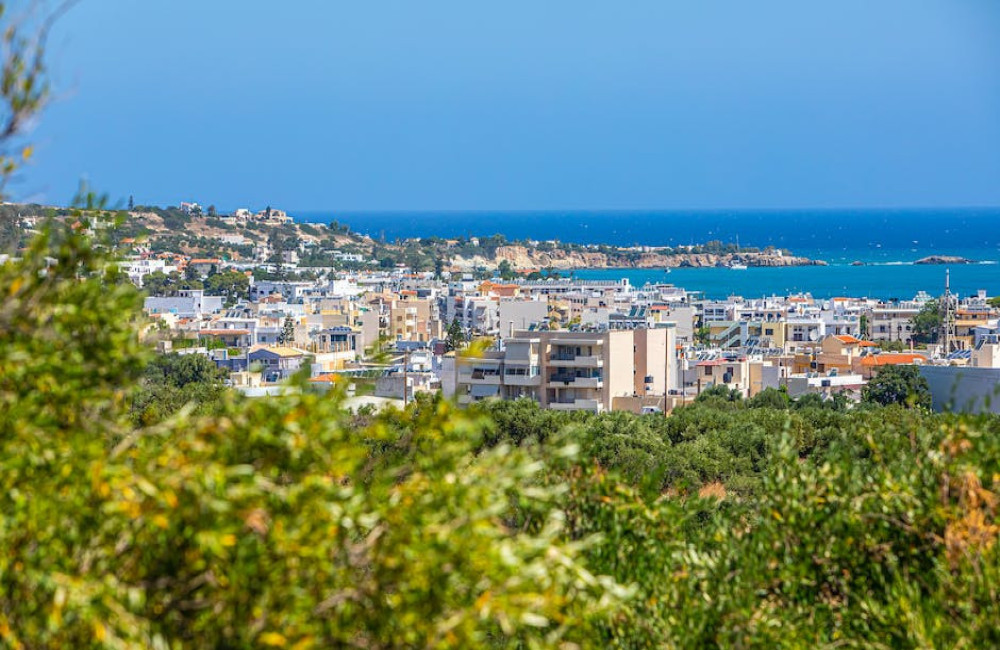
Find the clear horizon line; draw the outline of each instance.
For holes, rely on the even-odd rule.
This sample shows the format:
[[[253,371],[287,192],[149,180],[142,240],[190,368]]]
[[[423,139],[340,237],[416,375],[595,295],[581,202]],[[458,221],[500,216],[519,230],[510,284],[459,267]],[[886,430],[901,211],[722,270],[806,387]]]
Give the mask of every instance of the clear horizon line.
[[[655,213],[660,212],[664,213],[785,212],[899,212],[968,210],[1000,210],[1000,204],[990,205],[893,206],[791,207],[770,208],[766,207],[687,208],[515,208],[511,209],[499,208],[377,208],[370,209],[332,208],[285,209],[289,215],[327,213],[335,217],[337,213],[348,214],[433,214],[522,213],[526,214],[549,213],[635,213],[640,212]]]

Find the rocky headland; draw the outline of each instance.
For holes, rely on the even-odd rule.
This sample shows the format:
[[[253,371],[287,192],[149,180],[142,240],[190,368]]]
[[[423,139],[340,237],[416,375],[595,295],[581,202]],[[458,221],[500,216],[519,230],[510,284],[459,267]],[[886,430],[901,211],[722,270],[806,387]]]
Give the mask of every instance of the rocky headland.
[[[914,264],[921,265],[954,265],[973,264],[977,262],[976,261],[957,256],[933,255],[922,258],[914,262]]]
[[[492,257],[480,255],[452,257],[451,264],[458,269],[472,269],[478,267],[494,267],[506,260],[514,269],[541,269],[546,268],[561,269],[628,268],[707,268],[728,266],[735,263],[742,263],[749,267],[825,266],[827,262],[796,256],[783,254],[777,251],[728,253],[695,253],[652,251],[637,252],[629,249],[615,249],[610,252],[555,249],[551,250],[539,250],[526,246],[513,245],[498,247]]]

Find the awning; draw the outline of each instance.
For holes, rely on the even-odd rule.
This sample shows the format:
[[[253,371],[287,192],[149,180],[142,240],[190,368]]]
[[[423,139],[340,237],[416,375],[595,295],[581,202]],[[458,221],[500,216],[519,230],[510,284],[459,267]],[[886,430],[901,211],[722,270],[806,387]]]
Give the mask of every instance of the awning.
[[[479,384],[471,386],[471,395],[477,398],[494,397],[498,395],[499,391],[499,385],[477,385]]]

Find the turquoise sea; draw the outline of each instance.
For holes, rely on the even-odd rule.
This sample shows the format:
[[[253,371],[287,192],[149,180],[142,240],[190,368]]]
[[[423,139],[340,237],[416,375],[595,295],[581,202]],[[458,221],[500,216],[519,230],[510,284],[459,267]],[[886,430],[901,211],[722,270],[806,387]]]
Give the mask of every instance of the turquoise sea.
[[[753,268],[741,272],[727,269],[674,269],[669,275],[662,270],[609,269],[578,271],[574,275],[583,278],[629,278],[633,284],[668,282],[719,299],[733,294],[751,297],[807,292],[819,297],[847,295],[881,298],[911,298],[921,289],[935,296],[943,291],[945,267],[913,265],[913,261],[929,255],[955,255],[978,261],[973,265],[950,266],[952,290],[966,296],[984,288],[990,295],[1000,295],[1000,208],[904,210],[841,210],[623,211],[471,212],[298,212],[298,221],[346,223],[357,232],[385,238],[480,236],[499,233],[510,239],[558,240],[564,242],[626,245],[681,245],[716,240],[754,247],[776,246],[804,256],[829,262],[827,267]],[[855,260],[865,262],[866,266],[851,266]]]
[[[575,277],[590,279],[619,279],[625,277],[634,285],[666,282],[693,291],[702,291],[707,298],[724,298],[731,295],[739,295],[748,298],[801,293],[809,293],[818,298],[845,296],[910,299],[922,290],[932,295],[939,295],[944,292],[945,268],[950,270],[952,291],[964,296],[974,294],[979,289],[985,289],[990,296],[1000,295],[1000,265],[994,264],[953,266],[875,265],[857,267],[840,264],[823,267],[751,268],[742,271],[712,268],[702,269],[674,269],[668,274],[662,270],[630,269],[608,269],[575,271]]]

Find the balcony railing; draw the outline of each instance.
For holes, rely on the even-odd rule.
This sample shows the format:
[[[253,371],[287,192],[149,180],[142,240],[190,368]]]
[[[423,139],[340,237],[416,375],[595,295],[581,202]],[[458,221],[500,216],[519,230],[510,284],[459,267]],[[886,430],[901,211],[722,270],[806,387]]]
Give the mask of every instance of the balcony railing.
[[[474,371],[470,373],[462,372],[458,374],[458,383],[469,384],[492,385],[500,385],[501,381],[502,375],[498,373],[486,373]]]
[[[602,410],[602,405],[600,401],[593,399],[574,399],[576,400],[561,402],[549,402],[548,407],[555,410],[584,410],[598,412]]]
[[[561,367],[603,367],[603,358],[599,356],[571,355],[561,354],[549,354],[549,361],[550,365]]]
[[[542,377],[536,374],[537,375],[505,375],[503,382],[505,385],[516,386],[540,386]]]
[[[504,359],[504,363],[507,365],[528,366],[539,366],[539,358],[537,354],[533,354],[529,356],[525,356],[517,357],[513,356],[508,352]]]
[[[549,386],[556,388],[562,387],[569,388],[603,388],[603,379],[600,377],[578,377],[570,375],[564,375],[552,374],[549,379]]]

